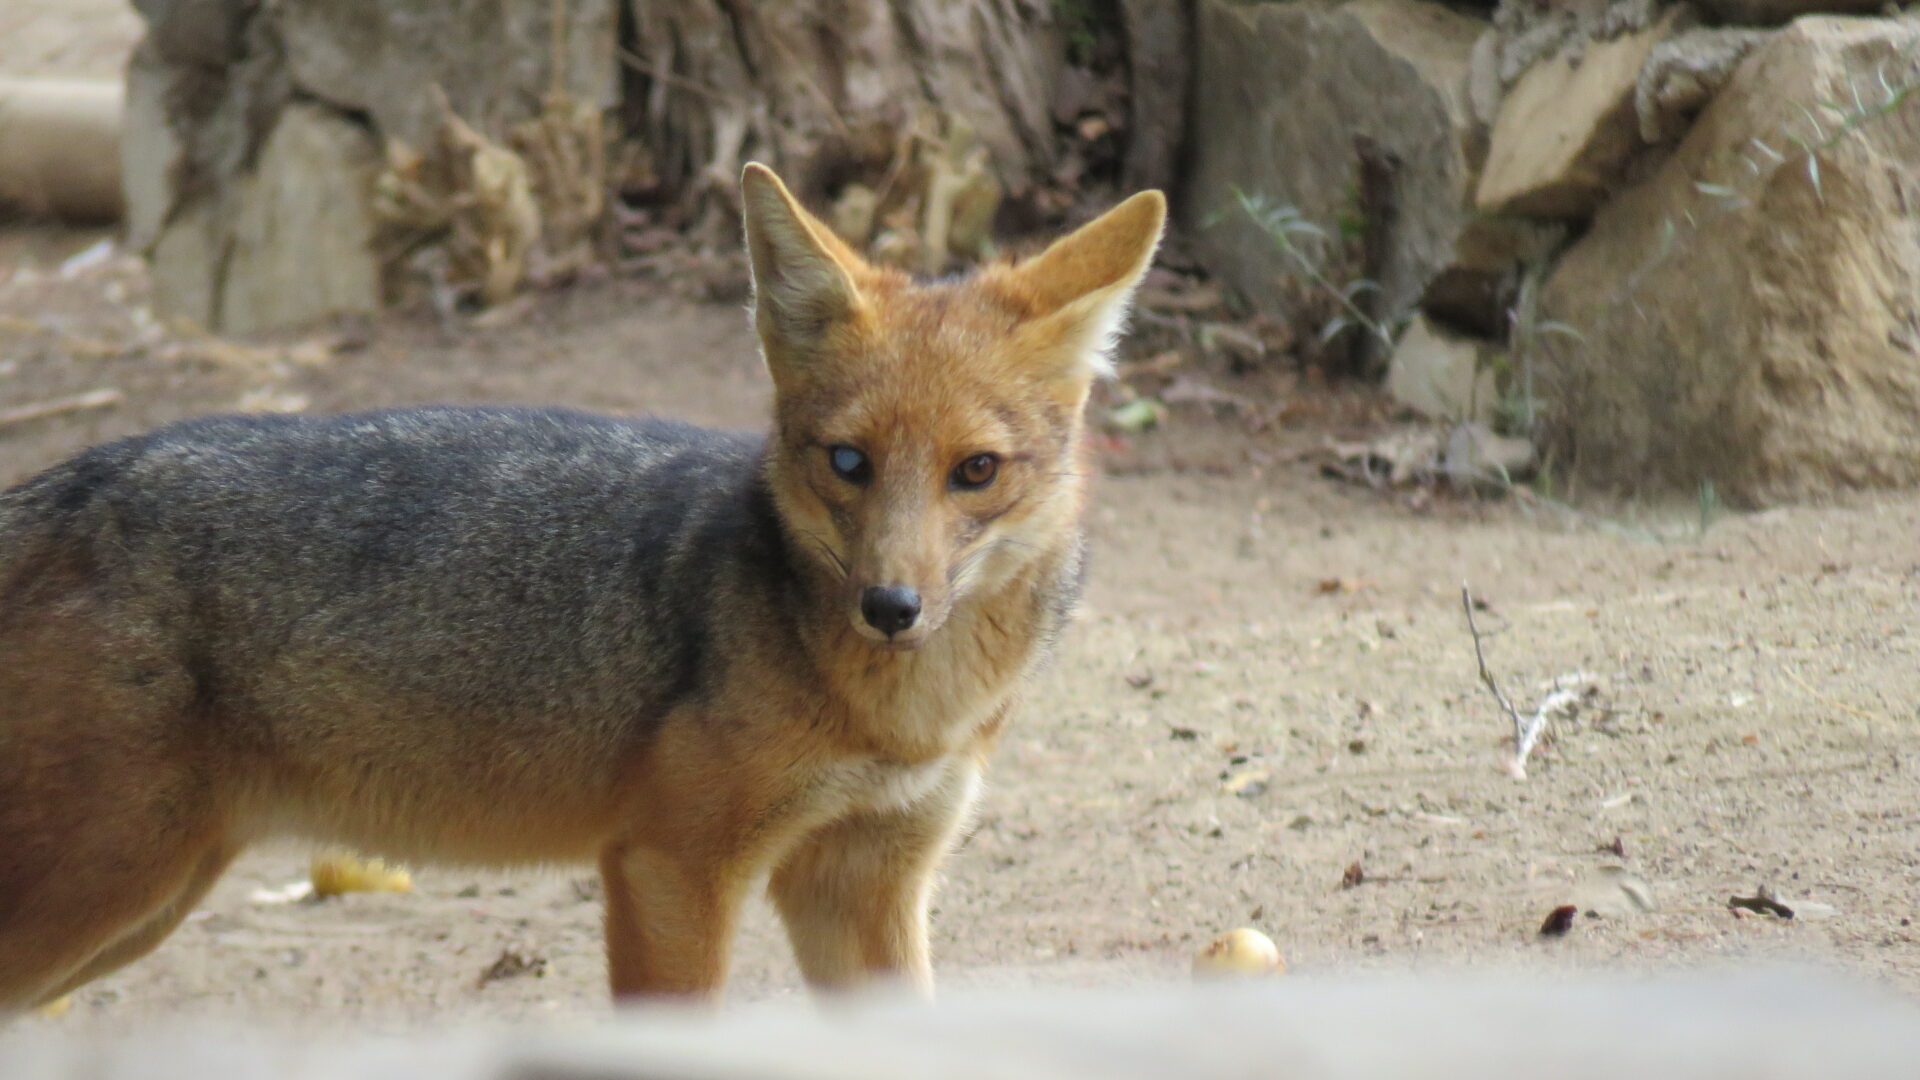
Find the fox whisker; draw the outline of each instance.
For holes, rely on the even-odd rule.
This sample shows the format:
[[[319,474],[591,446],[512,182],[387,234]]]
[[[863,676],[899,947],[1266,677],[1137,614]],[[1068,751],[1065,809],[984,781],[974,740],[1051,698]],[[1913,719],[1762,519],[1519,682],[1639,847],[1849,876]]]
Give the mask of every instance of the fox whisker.
[[[797,530],[800,536],[812,543],[815,547],[827,557],[832,566],[843,580],[850,576],[850,566],[840,554],[822,537],[818,534],[807,530]]]

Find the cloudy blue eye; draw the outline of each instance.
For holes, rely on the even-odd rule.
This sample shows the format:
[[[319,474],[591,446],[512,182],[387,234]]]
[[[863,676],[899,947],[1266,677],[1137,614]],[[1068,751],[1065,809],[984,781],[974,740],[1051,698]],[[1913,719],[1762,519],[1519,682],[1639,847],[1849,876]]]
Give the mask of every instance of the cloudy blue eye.
[[[871,475],[871,465],[865,454],[858,449],[845,445],[836,445],[828,448],[829,463],[836,474],[842,479],[855,484],[865,484]]]

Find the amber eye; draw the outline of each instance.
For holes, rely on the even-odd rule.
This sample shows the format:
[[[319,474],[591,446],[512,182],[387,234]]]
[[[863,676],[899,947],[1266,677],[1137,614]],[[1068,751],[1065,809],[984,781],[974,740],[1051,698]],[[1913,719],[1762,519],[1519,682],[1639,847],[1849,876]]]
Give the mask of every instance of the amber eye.
[[[870,461],[864,453],[853,447],[842,444],[828,447],[828,457],[831,468],[843,480],[858,485],[864,484],[870,479],[872,471]]]
[[[976,490],[988,486],[996,477],[999,458],[992,453],[983,453],[968,458],[955,467],[951,475],[951,485],[957,489],[968,490]]]

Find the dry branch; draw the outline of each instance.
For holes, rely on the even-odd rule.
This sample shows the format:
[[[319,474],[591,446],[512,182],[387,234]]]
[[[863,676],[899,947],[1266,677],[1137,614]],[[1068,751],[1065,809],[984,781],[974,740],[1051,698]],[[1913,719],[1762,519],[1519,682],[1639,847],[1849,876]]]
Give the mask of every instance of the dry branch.
[[[76,395],[34,403],[0,411],[0,428],[73,411],[117,405],[124,399],[123,392],[110,388],[103,388]]]
[[[1526,778],[1525,763],[1544,728],[1549,716],[1579,699],[1577,691],[1557,690],[1547,696],[1533,715],[1524,717],[1500,688],[1485,659],[1481,633],[1474,617],[1474,606],[1469,586],[1464,581],[1461,590],[1462,603],[1473,644],[1480,679],[1512,722],[1513,727],[1514,755],[1505,767],[1517,780]]]

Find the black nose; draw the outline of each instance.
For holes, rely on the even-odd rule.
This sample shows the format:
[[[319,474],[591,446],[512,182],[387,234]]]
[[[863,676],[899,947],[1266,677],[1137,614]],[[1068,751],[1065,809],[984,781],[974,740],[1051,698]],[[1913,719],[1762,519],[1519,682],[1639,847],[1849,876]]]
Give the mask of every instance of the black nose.
[[[866,588],[861,601],[861,611],[868,624],[890,636],[910,628],[914,624],[921,609],[920,597],[914,589],[903,586],[888,586]]]

